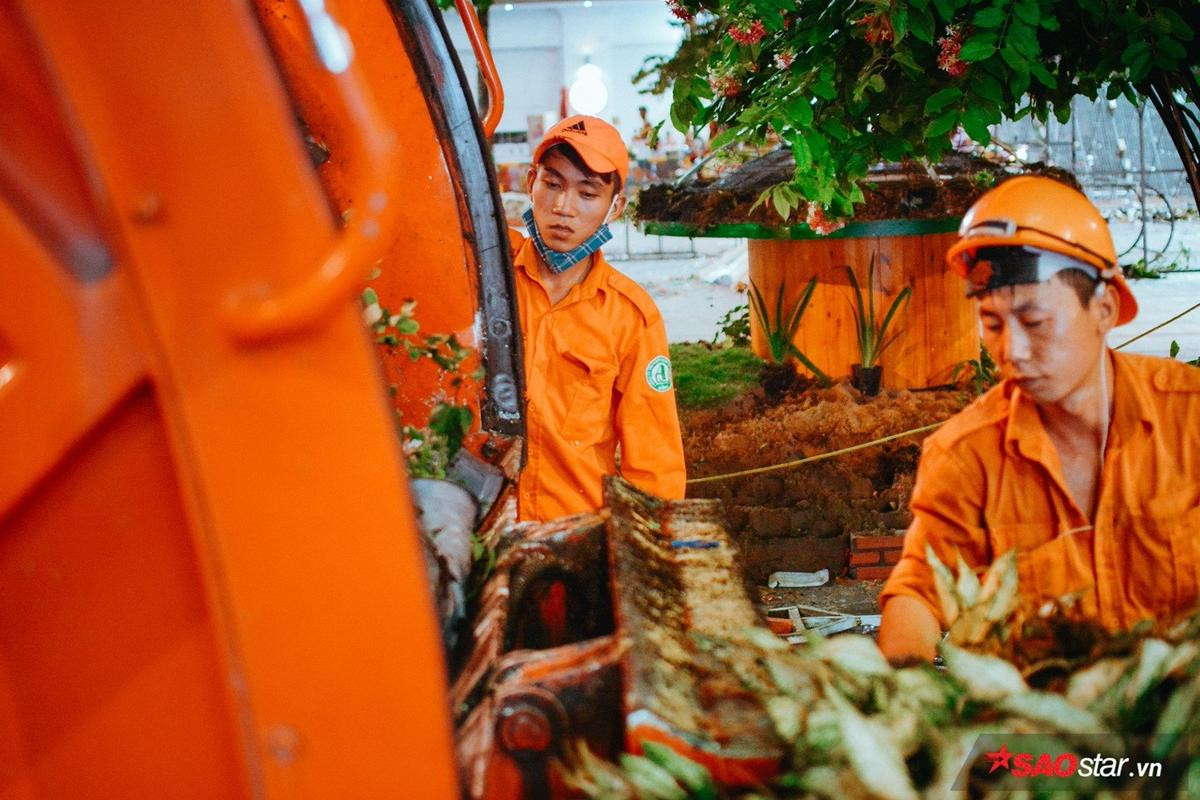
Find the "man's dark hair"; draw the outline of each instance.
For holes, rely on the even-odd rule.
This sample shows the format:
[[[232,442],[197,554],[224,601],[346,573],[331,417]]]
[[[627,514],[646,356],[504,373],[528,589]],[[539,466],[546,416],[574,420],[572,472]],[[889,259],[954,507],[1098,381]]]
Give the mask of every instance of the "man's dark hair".
[[[556,153],[561,155],[565,158],[576,168],[589,177],[599,178],[605,184],[614,186],[614,197],[622,190],[622,183],[618,172],[599,173],[589,167],[574,147],[565,142],[559,142],[546,150],[542,155],[541,161],[551,154]]]
[[[1101,281],[1084,270],[1069,268],[1056,273],[1059,279],[1070,288],[1074,290],[1084,308],[1088,307],[1092,299],[1096,294],[1096,288]]]

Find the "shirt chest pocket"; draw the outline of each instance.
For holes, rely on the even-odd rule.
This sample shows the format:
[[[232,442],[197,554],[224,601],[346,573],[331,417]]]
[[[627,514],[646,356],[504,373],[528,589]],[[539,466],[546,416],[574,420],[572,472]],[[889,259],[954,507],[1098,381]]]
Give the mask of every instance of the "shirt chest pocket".
[[[551,371],[553,384],[559,402],[553,404],[562,410],[557,426],[561,437],[566,440],[579,443],[601,441],[611,434],[612,422],[613,388],[617,374],[616,366],[601,358],[569,350],[560,350],[555,356]]]
[[[1200,484],[1186,484],[1146,500],[1141,506],[1130,510],[1128,530],[1154,543],[1161,553],[1159,563],[1144,565],[1158,583],[1158,592],[1172,586],[1173,591],[1169,597],[1170,607],[1162,609],[1171,614],[1190,610],[1196,605],[1200,580]]]
[[[992,529],[997,553],[1016,546],[1019,585],[1022,598],[1035,609],[1046,602],[1066,597],[1074,598],[1081,604],[1085,613],[1096,614],[1097,607],[1094,585],[1094,535],[1090,528],[1070,532],[1062,531],[1054,522],[997,526]]]

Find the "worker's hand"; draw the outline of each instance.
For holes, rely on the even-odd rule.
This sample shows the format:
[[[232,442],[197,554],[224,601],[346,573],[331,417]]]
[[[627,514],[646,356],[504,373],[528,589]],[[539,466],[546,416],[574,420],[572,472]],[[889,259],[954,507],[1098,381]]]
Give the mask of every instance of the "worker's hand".
[[[910,596],[898,595],[890,598],[883,609],[878,639],[879,648],[892,664],[901,664],[917,661],[931,662],[936,654],[937,644],[941,637],[940,624],[930,610],[920,601]]]

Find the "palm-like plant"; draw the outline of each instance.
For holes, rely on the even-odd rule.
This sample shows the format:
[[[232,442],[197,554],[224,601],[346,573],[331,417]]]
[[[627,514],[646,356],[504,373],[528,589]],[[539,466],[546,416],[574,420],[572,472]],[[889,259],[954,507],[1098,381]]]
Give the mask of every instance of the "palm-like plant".
[[[782,283],[775,298],[774,317],[768,315],[766,302],[762,293],[752,280],[750,286],[750,300],[764,335],[771,361],[777,364],[785,364],[794,358],[804,365],[821,383],[830,384],[830,378],[795,346],[794,339],[816,286],[816,277],[812,277],[793,304],[785,311],[783,305],[787,282]]]
[[[903,303],[905,308],[912,294],[912,287],[905,287],[893,300],[881,322],[877,322],[874,294],[870,289],[874,282],[875,258],[873,254],[870,260],[867,287],[867,298],[864,302],[863,292],[852,268],[847,265],[846,269],[855,295],[854,311],[856,324],[856,334],[859,347],[862,369],[868,369],[874,366],[885,349],[893,343],[899,335],[900,331],[894,331],[889,338],[886,332]]]

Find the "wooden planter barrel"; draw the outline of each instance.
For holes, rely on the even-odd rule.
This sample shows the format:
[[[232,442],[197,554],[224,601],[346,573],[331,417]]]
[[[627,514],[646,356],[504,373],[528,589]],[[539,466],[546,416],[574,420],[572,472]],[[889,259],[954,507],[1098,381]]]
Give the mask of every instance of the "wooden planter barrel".
[[[852,223],[828,236],[817,236],[804,224],[777,229],[754,225],[720,225],[700,233],[690,226],[651,222],[647,231],[667,235],[711,235],[749,238],[749,275],[766,300],[769,313],[774,314],[776,294],[784,288],[784,310],[794,302],[811,277],[817,277],[817,284],[794,344],[833,379],[849,378],[851,365],[860,361],[853,307],[854,297],[844,266],[850,264],[865,292],[871,256],[877,260],[873,287],[878,318],[906,285],[914,290],[906,311],[898,312],[889,329],[901,333],[881,358],[884,388],[922,388],[949,384],[958,364],[978,357],[980,342],[973,302],[964,296],[964,282],[945,267],[944,254],[956,238],[958,219],[908,221],[904,220]],[[768,356],[759,320],[752,314],[752,345],[758,356]]]

